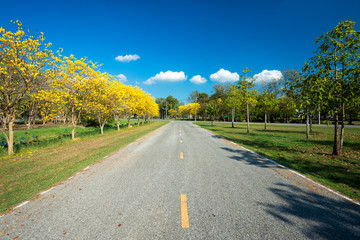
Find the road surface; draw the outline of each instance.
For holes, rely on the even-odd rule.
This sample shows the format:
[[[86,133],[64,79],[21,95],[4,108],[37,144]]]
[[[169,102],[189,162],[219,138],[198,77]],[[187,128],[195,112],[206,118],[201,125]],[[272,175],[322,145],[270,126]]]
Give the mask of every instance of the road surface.
[[[102,162],[85,169],[71,178],[0,218],[0,239],[360,239],[360,208],[355,204],[345,200],[292,172],[217,136],[189,122],[172,122],[102,160]]]

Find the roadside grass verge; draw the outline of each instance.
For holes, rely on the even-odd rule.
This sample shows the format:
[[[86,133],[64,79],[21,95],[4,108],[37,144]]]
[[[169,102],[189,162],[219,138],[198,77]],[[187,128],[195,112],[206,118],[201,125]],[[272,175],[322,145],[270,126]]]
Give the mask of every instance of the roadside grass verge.
[[[246,125],[236,124],[235,128],[231,128],[231,123],[227,124],[222,123],[211,126],[211,123],[202,122],[195,124],[214,132],[259,154],[297,171],[354,199],[360,200],[360,128],[345,128],[345,133],[343,154],[338,157],[332,156],[333,135],[334,127],[325,127],[313,126],[313,132],[307,140],[305,136],[305,126],[268,125],[268,129],[264,131],[264,126],[256,124],[250,125],[250,134],[246,134]]]
[[[106,156],[146,134],[168,123],[164,121],[159,121],[147,124],[143,126],[137,126],[119,131],[109,131],[104,133],[104,135],[98,135],[79,140],[75,142],[69,141],[60,146],[36,151],[37,152],[28,152],[0,158],[0,213],[4,212],[23,201],[34,197],[39,192],[47,189],[53,185],[66,179],[75,173],[89,165],[101,160]]]
[[[56,147],[66,143],[72,141],[71,136],[72,127],[71,124],[57,124],[50,127],[46,126],[43,127],[41,126],[35,129],[19,130],[14,131],[14,150],[15,154],[25,153],[29,151],[37,151],[41,149],[45,149],[51,147]],[[88,127],[76,126],[75,137],[78,138],[90,138],[100,134],[100,128],[96,127]],[[116,123],[114,121],[113,123],[107,124],[104,129],[104,132],[111,132],[117,131]],[[8,155],[7,151],[7,147],[0,147],[0,157],[4,157]],[[127,128],[127,120],[120,120],[120,128]],[[5,138],[1,132],[0,135],[0,140],[5,142]],[[134,120],[131,120],[131,124],[134,124],[138,121]]]

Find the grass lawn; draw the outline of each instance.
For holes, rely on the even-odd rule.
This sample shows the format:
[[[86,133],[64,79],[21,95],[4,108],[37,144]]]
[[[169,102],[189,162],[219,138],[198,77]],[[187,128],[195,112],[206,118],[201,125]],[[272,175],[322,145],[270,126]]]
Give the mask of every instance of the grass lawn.
[[[119,131],[109,131],[104,133],[104,135],[98,135],[81,139],[75,142],[69,141],[53,148],[39,149],[34,152],[29,151],[25,153],[20,153],[10,156],[0,157],[0,213],[4,212],[12,207],[25,200],[34,197],[39,192],[47,189],[53,185],[66,179],[78,171],[89,165],[99,161],[105,156],[136,140],[140,137],[168,123],[164,121],[158,121],[138,127],[137,126]]]
[[[266,157],[304,174],[313,179],[337,190],[354,199],[360,200],[360,128],[345,128],[345,133],[343,154],[339,157],[332,156],[333,134],[334,128],[314,126],[313,131],[308,140],[305,136],[305,126],[268,125],[268,129],[264,131],[264,126],[255,124],[250,125],[250,134],[246,134],[246,125],[242,124],[235,125],[235,128],[231,128],[231,123],[217,123],[213,126],[209,123],[200,121],[197,125],[212,131],[224,137]]]
[[[45,126],[34,129],[24,130],[18,130],[14,131],[14,150],[16,154],[25,153],[31,151],[36,151],[41,149],[45,149],[51,147],[55,147],[72,141],[71,138],[71,134],[72,128],[71,124],[60,124],[56,125],[52,125],[51,127]],[[93,127],[86,127],[77,126],[76,129],[76,138],[90,138],[100,133],[100,129]],[[116,123],[114,122],[109,125],[110,126],[104,128],[104,132],[115,131],[117,130]],[[0,147],[0,157],[4,157],[7,156],[7,148]],[[127,120],[121,120],[120,125],[123,128],[127,128]],[[0,135],[0,140],[6,142],[5,138],[1,132]],[[138,121],[134,120],[131,120],[131,124],[134,124]]]

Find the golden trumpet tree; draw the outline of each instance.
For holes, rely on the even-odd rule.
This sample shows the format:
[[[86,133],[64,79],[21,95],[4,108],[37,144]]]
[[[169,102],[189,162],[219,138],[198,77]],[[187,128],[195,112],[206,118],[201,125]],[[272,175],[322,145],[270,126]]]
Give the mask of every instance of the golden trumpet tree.
[[[87,111],[96,117],[99,123],[101,134],[103,134],[103,130],[104,126],[109,118],[113,117],[116,108],[113,101],[117,98],[116,88],[113,87],[115,84],[110,81],[113,77],[106,73],[98,73],[98,76],[93,79],[95,80],[89,83],[91,86],[91,96],[87,104]]]
[[[171,118],[176,118],[178,113],[178,111],[173,109],[170,109],[168,112]]]
[[[131,127],[130,122],[131,116],[137,113],[139,105],[140,99],[144,92],[143,90],[136,86],[134,87],[130,86],[126,86],[126,95],[124,99],[124,115],[128,122],[128,127]]]
[[[185,115],[189,114],[189,110],[188,105],[181,105],[180,107],[179,105],[178,112],[179,116],[183,116],[181,117],[185,118]]]
[[[159,115],[159,108],[158,104],[155,103],[155,99],[153,98],[152,97],[152,101],[150,105],[150,109],[148,114],[149,118],[149,121],[152,121],[153,117],[158,117]]]
[[[0,26],[0,107],[1,131],[4,135],[8,146],[8,154],[13,154],[13,146],[14,142],[13,131],[13,125],[16,118],[24,108],[24,104],[28,96],[36,91],[46,84],[49,75],[51,70],[53,55],[50,49],[51,43],[44,44],[45,37],[43,33],[36,38],[29,36],[23,31],[21,21],[12,22],[17,25],[17,31],[13,32],[6,30]]]
[[[158,104],[155,103],[155,98],[153,97],[149,94],[145,94],[143,100],[141,111],[141,115],[138,115],[142,117],[143,121],[142,122],[142,124],[144,124],[146,118],[149,122],[154,116],[158,116],[159,113],[159,109]]]
[[[125,113],[125,106],[126,90],[129,88],[121,82],[119,81],[115,81],[115,79],[114,79],[111,84],[111,86],[110,86],[113,90],[112,100],[114,108],[114,116],[117,123],[117,129],[120,130],[120,125],[121,115],[122,117]]]
[[[93,63],[85,58],[77,59],[72,55],[69,57],[57,58],[58,65],[56,70],[52,76],[52,87],[47,91],[42,92],[43,95],[48,96],[47,99],[51,99],[56,104],[63,107],[63,111],[69,113],[72,126],[72,139],[75,140],[75,129],[84,110],[89,106],[89,102],[91,101],[92,93],[97,85],[98,78],[100,73],[96,70],[99,66],[95,63]]]
[[[200,109],[201,107],[202,106],[198,103],[190,103],[186,105],[179,106],[178,111],[179,116],[182,116],[184,118],[185,115],[195,115],[195,107],[196,105],[196,109]]]
[[[198,103],[190,103],[189,105],[188,103],[189,114],[193,116],[195,116],[195,109],[197,109],[197,113],[201,107],[202,106]]]

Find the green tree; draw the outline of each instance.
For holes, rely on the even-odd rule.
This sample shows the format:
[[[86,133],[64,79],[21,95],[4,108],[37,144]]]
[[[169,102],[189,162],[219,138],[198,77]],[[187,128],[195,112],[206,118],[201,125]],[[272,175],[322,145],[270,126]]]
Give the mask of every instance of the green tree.
[[[161,120],[162,119],[164,119],[166,114],[166,99],[164,98],[156,98],[155,102],[156,102],[157,105],[158,103],[159,112]]]
[[[173,109],[173,110],[177,110],[180,105],[178,99],[174,98],[174,97],[170,95],[166,98],[166,102],[168,103],[168,110]]]
[[[188,99],[190,103],[197,103],[199,98],[200,93],[199,92],[198,90],[194,90],[189,96]],[[196,122],[197,111],[200,109],[197,109],[197,104],[193,105],[195,106],[194,117]]]
[[[258,104],[264,111],[264,127],[265,131],[267,129],[267,125],[268,119],[269,111],[276,103],[276,99],[274,94],[270,93],[266,90],[262,92],[264,93],[259,94],[258,97]]]
[[[203,92],[199,94],[198,102],[201,106],[201,107],[199,111],[199,115],[202,115],[203,120],[205,120],[206,116],[206,111],[205,113],[206,107],[207,103],[208,105],[209,99],[209,95],[207,93]]]
[[[209,103],[206,107],[206,112],[209,116],[210,114],[211,122],[211,126],[213,126],[214,116],[218,114],[219,110],[216,104],[212,103],[210,105]]]
[[[249,77],[246,75],[252,71],[247,68],[246,68],[242,70],[243,74],[240,77],[240,79],[238,83],[238,87],[240,94],[242,98],[241,101],[246,104],[246,106],[247,132],[249,135],[250,131],[249,123],[250,121],[250,116],[249,109],[250,105],[255,105],[256,103],[256,98],[257,92],[254,88],[253,90],[255,80],[253,77]]]
[[[232,109],[232,128],[234,128],[235,111],[236,109],[237,108],[241,106],[241,93],[237,86],[236,85],[232,85],[227,93],[227,95],[225,99],[225,104]]]
[[[318,95],[322,101],[326,103],[327,113],[333,116],[334,120],[334,138],[333,155],[340,155],[342,150],[343,144],[346,110],[348,103],[354,98],[359,98],[360,90],[360,60],[359,56],[360,40],[360,31],[356,31],[354,27],[355,22],[351,21],[341,21],[335,28],[315,40],[319,47],[315,52],[315,56],[310,59],[310,65],[305,67],[310,86],[317,89],[322,93]],[[339,121],[341,118],[341,128],[339,134]]]
[[[230,113],[231,109],[226,105],[228,104],[224,104],[224,99],[225,101],[228,91],[230,90],[231,84],[227,83],[223,83],[225,84],[217,84],[213,85],[213,94],[211,95],[209,100],[213,103],[217,103],[218,113],[220,115],[219,120],[224,120],[224,117]]]

